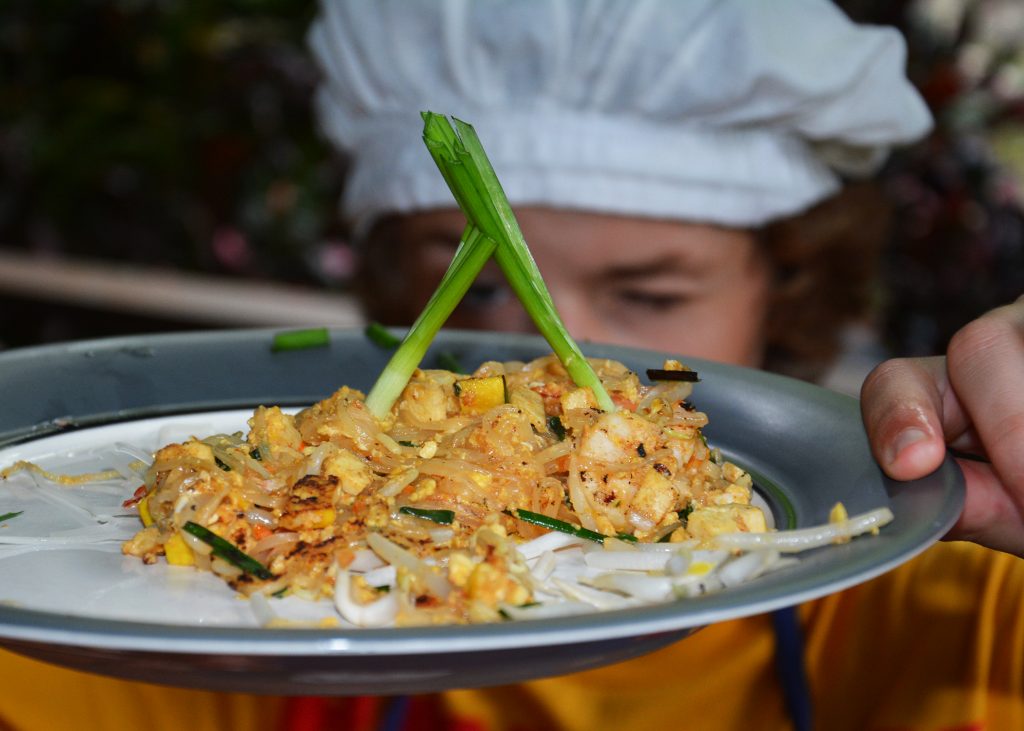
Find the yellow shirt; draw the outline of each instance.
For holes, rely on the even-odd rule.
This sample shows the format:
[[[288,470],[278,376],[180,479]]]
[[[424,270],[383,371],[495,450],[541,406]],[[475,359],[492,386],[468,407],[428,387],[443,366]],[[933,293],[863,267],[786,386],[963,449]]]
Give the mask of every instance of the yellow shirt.
[[[1024,561],[967,544],[940,544],[898,570],[863,585],[800,607],[817,729],[832,731],[994,731],[1024,729]],[[642,731],[791,728],[772,663],[774,639],[768,617],[756,617],[712,626],[679,643],[641,658],[596,670],[509,687],[449,692],[442,696],[444,729],[501,731]],[[287,728],[284,699],[181,690],[115,680],[64,670],[5,653],[0,655],[0,725],[19,731],[161,730],[214,731],[278,731]],[[325,728],[345,728],[341,712]]]

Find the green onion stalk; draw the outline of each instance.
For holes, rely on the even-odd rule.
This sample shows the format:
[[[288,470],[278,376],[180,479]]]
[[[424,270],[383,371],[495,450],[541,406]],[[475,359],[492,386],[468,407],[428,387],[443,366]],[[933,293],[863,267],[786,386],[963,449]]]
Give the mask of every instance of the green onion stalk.
[[[437,332],[462,298],[488,259],[493,255],[522,304],[577,386],[590,388],[601,410],[614,412],[615,406],[593,369],[568,333],[524,239],[507,198],[472,126],[459,120],[450,121],[442,115],[424,112],[424,142],[460,208],[467,217],[468,224],[454,258],[438,288],[369,393],[365,405],[379,418],[383,418],[395,403]]]

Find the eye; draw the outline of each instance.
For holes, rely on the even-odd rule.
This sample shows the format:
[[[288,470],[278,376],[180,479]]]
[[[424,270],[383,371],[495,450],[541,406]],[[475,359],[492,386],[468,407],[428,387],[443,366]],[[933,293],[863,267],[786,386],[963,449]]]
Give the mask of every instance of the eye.
[[[511,294],[510,288],[498,282],[490,282],[477,280],[469,288],[463,300],[466,306],[473,308],[497,307],[507,302]]]
[[[624,289],[616,292],[615,296],[620,302],[630,306],[660,311],[681,306],[687,302],[688,297],[679,293],[663,292],[639,289]]]

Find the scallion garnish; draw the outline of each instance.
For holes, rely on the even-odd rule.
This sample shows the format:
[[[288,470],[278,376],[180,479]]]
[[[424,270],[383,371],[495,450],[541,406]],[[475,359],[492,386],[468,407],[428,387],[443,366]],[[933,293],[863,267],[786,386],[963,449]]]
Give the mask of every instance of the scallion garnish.
[[[646,369],[646,373],[649,380],[658,381],[700,382],[700,379],[697,372],[692,370]]]
[[[10,512],[0,515],[0,522],[3,522],[18,516],[22,514],[25,511],[18,511],[14,512]]]
[[[454,520],[454,512],[451,510],[439,509],[435,510],[429,509],[423,509],[407,506],[399,507],[399,513],[405,514],[439,524],[444,525],[451,525]]]
[[[276,352],[296,350],[325,346],[329,344],[329,334],[326,328],[309,329],[281,332],[275,334],[272,345],[272,350]]]
[[[606,539],[613,537],[538,513],[521,509],[512,509],[504,512],[518,519],[528,523],[581,538],[601,543]],[[618,534],[615,538],[628,541],[636,541],[636,537],[628,534]]]
[[[412,374],[419,365],[435,335],[465,294],[494,250],[495,244],[474,227],[469,226],[464,233],[461,242],[449,267],[437,289],[380,375],[366,398],[365,405],[377,418],[384,418],[408,383]]]
[[[566,330],[520,231],[507,199],[472,127],[458,120],[453,123],[442,115],[424,112],[424,141],[468,223],[452,262],[437,289],[367,396],[366,407],[379,418],[384,418],[401,394],[437,332],[462,298],[488,259],[493,255],[525,308],[577,386],[590,388],[600,408],[606,411],[615,411],[615,406],[596,374]]]
[[[464,374],[465,371],[460,361],[457,359],[455,355],[447,351],[443,351],[437,354],[437,360],[438,364],[441,368],[455,373]]]
[[[274,578],[274,574],[258,561],[242,551],[234,545],[206,528],[192,521],[187,521],[181,529],[212,547],[212,554],[241,570],[260,579],[266,580]]]
[[[396,336],[379,323],[372,322],[366,326],[364,332],[368,339],[380,347],[388,349],[393,349],[401,344],[401,339]]]
[[[559,441],[563,441],[566,436],[566,429],[560,418],[557,415],[549,417],[547,422],[549,429]]]
[[[590,388],[603,411],[614,411],[616,407],[588,362],[566,330],[518,225],[511,207],[473,127],[457,118],[450,122],[443,116],[427,112],[423,114],[425,122],[425,140],[446,181],[467,218],[498,244],[494,253],[496,260],[522,304],[577,386]]]

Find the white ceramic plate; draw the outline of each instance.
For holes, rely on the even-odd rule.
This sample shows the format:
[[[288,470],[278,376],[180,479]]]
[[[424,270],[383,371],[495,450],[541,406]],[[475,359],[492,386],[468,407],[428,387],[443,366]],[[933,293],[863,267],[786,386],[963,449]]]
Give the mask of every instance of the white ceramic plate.
[[[823,523],[835,501],[844,501],[851,514],[887,504],[897,517],[877,536],[813,551],[796,566],[723,592],[656,606],[568,618],[480,626],[364,630],[339,628],[259,629],[250,606],[212,576],[164,565],[148,566],[120,554],[119,541],[139,528],[135,518],[119,507],[131,483],[119,482],[70,492],[24,476],[10,480],[0,500],[0,514],[24,509],[23,514],[0,525],[0,642],[9,649],[68,666],[135,679],[217,689],[296,694],[404,693],[504,683],[579,670],[629,658],[662,647],[709,623],[755,614],[825,595],[881,574],[917,554],[948,530],[963,505],[962,477],[951,459],[929,478],[898,484],[885,478],[870,457],[855,400],[789,379],[692,360],[702,377],[693,401],[711,416],[707,436],[728,458],[749,469],[780,526]],[[240,431],[250,408],[260,403],[300,405],[322,398],[343,382],[366,389],[389,355],[355,332],[333,332],[329,348],[272,354],[268,330],[107,340],[0,353],[0,445],[0,467],[24,458],[70,472],[108,466],[113,445],[123,442],[149,449],[192,432]],[[471,367],[486,359],[525,359],[547,352],[544,342],[530,336],[443,332],[427,362],[444,350]],[[663,353],[587,345],[589,355],[617,358],[639,371],[660,365]],[[283,616],[311,621],[334,615],[330,606],[286,599],[273,602]],[[132,459],[127,455],[113,459],[124,469]],[[40,550],[40,536],[51,542]]]

